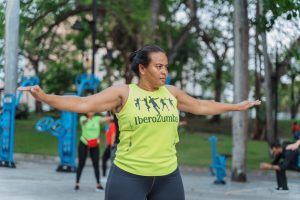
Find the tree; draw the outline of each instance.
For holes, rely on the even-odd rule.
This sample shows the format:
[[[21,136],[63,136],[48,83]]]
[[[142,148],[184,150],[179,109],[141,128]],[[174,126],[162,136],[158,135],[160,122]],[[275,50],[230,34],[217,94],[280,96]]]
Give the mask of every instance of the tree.
[[[290,106],[291,118],[293,121],[296,117],[298,109],[299,111],[300,102],[299,87],[296,87],[296,82],[297,84],[296,78],[299,77],[300,71],[299,62],[297,63],[291,63],[289,67],[289,71],[288,76],[289,76],[291,81],[290,90]]]
[[[299,16],[300,4],[293,0],[283,1],[277,0],[273,1],[267,0],[259,0],[257,8],[259,15],[256,19],[256,26],[257,32],[261,35],[262,53],[263,54],[265,91],[266,97],[266,126],[267,140],[270,145],[277,137],[277,105],[278,99],[277,90],[280,78],[285,73],[287,69],[294,52],[300,44],[300,38],[296,39],[285,52],[283,56],[279,56],[276,49],[276,59],[275,64],[272,64],[268,51],[268,47],[266,35],[268,30],[269,31],[272,29],[275,22],[279,17],[286,16],[286,20],[290,20]],[[266,13],[271,13],[268,18]],[[279,57],[283,57],[280,61]]]
[[[231,2],[227,1],[222,1],[220,2],[214,1],[211,2],[203,3],[201,11],[204,12],[208,12],[212,17],[206,21],[206,25],[198,16],[196,17],[197,21],[195,27],[198,33],[198,37],[205,43],[206,47],[209,51],[209,55],[212,57],[212,70],[213,68],[212,87],[215,101],[220,102],[222,94],[226,80],[226,72],[225,67],[231,68],[227,62],[227,54],[230,47],[230,43],[233,37],[231,33],[232,29],[231,23],[232,23],[231,17],[232,13],[230,9],[232,6]],[[211,120],[211,122],[220,122],[220,115],[214,115]],[[220,24],[227,24],[226,27]]]
[[[266,34],[264,30],[261,34],[263,50],[264,69],[265,75],[265,83],[266,103],[267,101],[266,108],[266,123],[267,139],[269,143],[271,143],[275,140],[274,129],[274,115],[273,113],[274,109],[274,104],[272,96],[273,93],[272,88],[271,75],[272,77],[272,67],[270,64],[268,52]],[[263,0],[259,0],[259,12],[261,16],[263,13]]]
[[[248,23],[247,0],[235,0],[234,3],[234,102],[237,103],[247,99],[248,95],[248,63],[249,55],[248,51],[249,45],[249,30]],[[232,163],[232,174],[231,178],[233,181],[244,182],[246,181],[246,146],[248,127],[248,121],[247,112],[237,112],[233,113],[232,125],[233,129],[233,145],[232,156],[233,154]]]

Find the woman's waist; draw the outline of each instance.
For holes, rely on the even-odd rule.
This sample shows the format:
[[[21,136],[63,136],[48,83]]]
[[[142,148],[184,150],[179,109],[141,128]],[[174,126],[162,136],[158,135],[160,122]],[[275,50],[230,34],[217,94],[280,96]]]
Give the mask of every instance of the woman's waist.
[[[131,155],[129,156],[124,156],[116,154],[116,158],[115,158],[114,162],[117,166],[126,171],[134,174],[146,176],[160,176],[165,175],[170,173],[175,169],[177,168],[177,159],[176,154],[171,155],[167,156],[146,157],[139,157]]]

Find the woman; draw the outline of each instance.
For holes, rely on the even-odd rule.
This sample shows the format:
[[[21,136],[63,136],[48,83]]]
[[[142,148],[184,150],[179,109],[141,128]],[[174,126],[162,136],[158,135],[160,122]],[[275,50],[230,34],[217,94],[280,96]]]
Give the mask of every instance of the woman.
[[[81,124],[82,133],[78,147],[78,166],[76,174],[76,179],[75,190],[79,190],[79,184],[82,171],[85,165],[86,160],[88,153],[89,152],[92,162],[94,170],[96,181],[97,182],[96,187],[96,191],[100,191],[104,189],[102,185],[100,183],[99,160],[99,138],[101,127],[101,123],[110,121],[110,118],[104,117],[106,118],[103,118],[99,116],[95,116],[95,112],[89,112],[88,111],[87,116],[81,116],[80,119],[80,126]]]
[[[58,109],[82,113],[93,112],[100,112],[112,110],[116,113],[120,132],[120,141],[118,145],[115,159],[110,171],[106,186],[105,197],[106,200],[148,200],[163,200],[168,199],[177,200],[181,200],[185,199],[183,186],[180,173],[178,169],[175,145],[179,141],[178,136],[177,129],[179,121],[179,111],[188,112],[197,115],[215,115],[230,111],[244,111],[255,105],[259,105],[260,101],[251,102],[247,101],[237,104],[225,104],[212,101],[200,100],[195,99],[176,87],[171,85],[165,86],[166,78],[168,74],[168,60],[165,52],[159,47],[155,45],[147,45],[130,55],[130,60],[132,69],[139,78],[138,84],[120,85],[110,87],[97,94],[86,97],[63,96],[49,95],[44,93],[39,86],[21,88],[18,90],[29,91],[37,100],[42,101]]]

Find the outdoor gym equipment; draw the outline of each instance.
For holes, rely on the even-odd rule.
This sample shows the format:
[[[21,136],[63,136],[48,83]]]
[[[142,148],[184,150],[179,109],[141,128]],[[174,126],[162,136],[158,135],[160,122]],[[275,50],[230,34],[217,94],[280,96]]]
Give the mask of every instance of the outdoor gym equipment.
[[[168,75],[165,82],[168,86],[169,84],[170,86],[172,78],[170,74],[168,74]]]
[[[16,167],[13,160],[13,150],[14,140],[15,120],[15,116],[16,108],[18,105],[20,101],[23,92],[19,92],[17,99],[16,98],[15,94],[5,94],[3,100],[3,105],[2,112],[0,116],[0,166],[15,168]],[[39,78],[36,76],[32,77],[22,77],[20,85],[22,87],[35,85],[39,84]]]
[[[80,74],[76,76],[75,83],[77,90],[77,94],[78,96],[82,96],[82,93],[86,90],[90,90],[94,92],[95,92],[97,88],[100,83],[100,80],[93,74]]]
[[[63,172],[76,172],[76,145],[77,123],[77,113],[61,111],[61,118],[55,121],[52,117],[44,117],[38,121],[35,127],[37,131],[42,132],[47,132],[54,136],[58,138],[59,142],[58,148],[60,160],[60,163],[56,171]],[[92,90],[94,93],[101,81],[94,75],[88,74],[81,74],[76,77],[75,83],[77,90],[77,94],[79,97],[83,94],[85,90]],[[67,95],[76,95],[75,93],[64,94]]]
[[[31,86],[35,85],[39,85],[40,81],[38,77],[36,76],[28,77],[24,76],[21,78],[20,85],[22,87]],[[21,99],[21,97],[23,93],[23,91],[20,91],[18,94],[16,102],[16,106],[18,105]]]
[[[15,102],[16,102],[14,94],[6,94],[3,99],[3,108],[2,113],[0,119],[0,166],[15,168],[15,165],[13,161],[13,154],[14,134],[14,129],[15,109]]]
[[[56,171],[71,172],[76,172],[76,166],[75,162],[76,158],[76,139],[77,117],[77,113],[69,112],[62,111],[59,119],[55,121],[52,117],[44,117],[38,121],[35,127],[37,131],[42,132],[47,132],[59,139],[58,140],[58,147],[59,153],[60,163]],[[74,93],[70,95],[75,95]]]
[[[212,163],[209,167],[212,176],[215,176],[216,174],[216,180],[213,182],[216,184],[226,184],[224,178],[226,175],[226,156],[224,155],[219,155],[217,152],[217,148],[216,146],[218,138],[216,136],[212,136],[208,138],[211,143],[212,151]]]

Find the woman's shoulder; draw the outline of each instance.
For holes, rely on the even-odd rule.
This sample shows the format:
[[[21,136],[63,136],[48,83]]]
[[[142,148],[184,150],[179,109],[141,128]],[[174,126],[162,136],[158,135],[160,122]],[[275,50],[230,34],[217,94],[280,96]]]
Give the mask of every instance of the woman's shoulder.
[[[126,84],[117,84],[119,85],[114,85],[110,87],[110,93],[111,93],[120,97],[122,102],[121,104],[121,108],[125,104],[127,100],[129,95],[130,85]],[[117,110],[120,108],[116,108]]]
[[[171,85],[167,85],[165,86],[170,93],[174,96],[177,97],[178,95],[181,91],[178,87]]]
[[[125,89],[129,89],[129,84],[117,84],[110,87],[111,88],[124,90]]]
[[[119,84],[111,86],[108,88],[107,89],[111,90],[109,91],[114,93],[112,94],[121,94],[123,97],[123,95],[127,95],[129,91],[129,85],[127,84]]]

